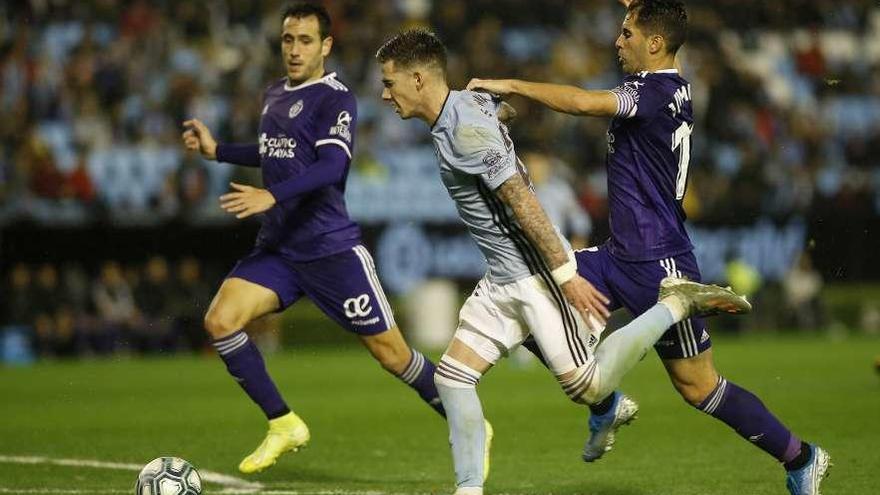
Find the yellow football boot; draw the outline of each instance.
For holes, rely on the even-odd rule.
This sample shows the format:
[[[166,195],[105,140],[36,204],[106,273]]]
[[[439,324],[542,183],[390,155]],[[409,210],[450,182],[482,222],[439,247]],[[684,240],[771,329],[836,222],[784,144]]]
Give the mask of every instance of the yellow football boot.
[[[278,458],[283,454],[290,451],[296,451],[306,446],[310,438],[310,434],[307,426],[301,418],[291,411],[290,413],[269,421],[269,429],[265,438],[255,451],[242,460],[238,467],[240,472],[247,474],[260,472],[275,464]]]

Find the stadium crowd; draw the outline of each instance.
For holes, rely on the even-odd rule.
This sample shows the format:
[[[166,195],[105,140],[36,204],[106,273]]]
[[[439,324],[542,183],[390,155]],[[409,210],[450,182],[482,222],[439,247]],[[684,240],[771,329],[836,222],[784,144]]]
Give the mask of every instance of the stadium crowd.
[[[126,265],[110,260],[103,262],[93,277],[82,265],[71,263],[59,267],[51,263],[32,265],[17,263],[12,267],[2,288],[2,333],[16,334],[25,340],[26,349],[42,357],[71,357],[85,354],[106,355],[121,351],[145,354],[187,349],[197,352],[205,349],[207,338],[202,326],[202,318],[210,299],[212,288],[200,262],[192,257],[185,257],[172,264],[163,256],[152,256],[142,265]]]
[[[281,3],[222,0],[209,3],[106,0],[91,2],[59,1],[0,6],[0,111],[5,117],[0,124],[0,222],[21,219],[75,223],[111,218],[132,222],[154,222],[173,217],[207,220],[224,219],[215,201],[234,173],[254,174],[204,162],[182,152],[179,142],[180,122],[196,115],[226,141],[254,141],[259,115],[261,89],[280,74],[277,38]],[[880,6],[869,0],[760,2],[727,0],[691,3],[691,38],[684,57],[684,74],[692,83],[697,114],[688,207],[692,220],[723,221],[835,212],[857,217],[880,213],[880,95]],[[451,48],[451,80],[460,87],[471,77],[517,77],[597,87],[614,87],[619,77],[613,46],[620,7],[616,2],[555,0],[544,2],[446,0],[442,2],[382,0],[370,2],[326,1],[334,18],[334,51],[329,63],[360,95],[359,142],[353,179],[388,180],[387,152],[428,147],[416,124],[399,122],[379,101],[380,84],[372,54],[383,39],[403,25],[426,25],[434,27]],[[520,148],[550,153],[568,165],[581,202],[595,220],[605,219],[604,171],[605,124],[600,121],[567,118],[520,103],[515,102],[523,116],[512,130]]]
[[[235,222],[216,205],[231,180],[259,184],[259,171],[206,162],[182,151],[180,122],[196,115],[224,141],[254,142],[260,114],[262,89],[281,74],[278,44],[280,1],[219,0],[208,3],[132,0],[56,1],[0,5],[0,132],[0,226],[19,221],[71,225],[110,221],[123,224]],[[794,217],[863,218],[880,216],[880,6],[872,0],[799,1],[716,0],[690,2],[691,32],[682,70],[692,84],[696,124],[686,208],[692,221],[725,224]],[[433,200],[441,191],[434,175],[433,152],[420,123],[400,120],[380,102],[381,83],[372,54],[385,38],[403,26],[425,25],[434,28],[450,47],[450,80],[460,88],[472,77],[516,77],[607,89],[621,79],[613,46],[621,7],[614,1],[415,0],[327,0],[333,19],[334,50],[328,64],[359,96],[358,143],[348,189],[354,217],[366,223],[388,220],[388,215],[415,215],[414,220],[433,221],[449,213]],[[24,264],[5,259],[4,325],[25,328],[35,350],[43,355],[104,354],[123,347],[138,352],[204,347],[201,319],[215,278],[190,257],[172,263],[154,256],[141,269],[109,261],[87,273],[80,265]],[[607,124],[597,119],[571,119],[514,99],[520,117],[511,128],[519,149],[535,168],[549,168],[548,197],[560,198],[566,180],[574,186],[576,200],[600,226],[607,216],[604,163]],[[590,232],[590,218],[573,216],[567,227],[582,246]],[[398,195],[408,207],[394,207]]]

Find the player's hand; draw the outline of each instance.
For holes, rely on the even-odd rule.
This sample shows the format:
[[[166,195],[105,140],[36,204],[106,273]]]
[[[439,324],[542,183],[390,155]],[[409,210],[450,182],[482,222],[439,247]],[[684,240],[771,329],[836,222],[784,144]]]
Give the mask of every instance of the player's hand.
[[[237,219],[243,219],[266,211],[276,204],[276,199],[268,190],[240,184],[232,182],[230,185],[235,191],[220,196],[221,207],[227,212],[235,214]]]
[[[506,102],[502,102],[499,106],[497,114],[498,120],[506,125],[508,125],[514,121],[517,116],[517,112],[515,108]]]
[[[184,122],[183,124],[186,129],[182,136],[186,148],[192,151],[197,151],[204,157],[211,160],[216,160],[216,153],[217,143],[208,128],[198,119],[191,119]]]
[[[513,91],[513,80],[499,80],[479,79],[475,78],[470,80],[466,88],[467,90],[474,91],[484,91],[503,97],[510,95]]]
[[[593,330],[599,331],[606,325],[607,318],[611,315],[607,307],[610,300],[585,279],[578,275],[576,276],[561,286],[566,299],[579,313],[588,326]],[[594,328],[594,321],[600,325],[600,328]]]

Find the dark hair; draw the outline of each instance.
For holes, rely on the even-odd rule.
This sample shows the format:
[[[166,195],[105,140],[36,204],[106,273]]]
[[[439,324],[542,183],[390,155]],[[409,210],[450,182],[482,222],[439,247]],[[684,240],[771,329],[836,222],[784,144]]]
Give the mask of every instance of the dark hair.
[[[312,16],[317,18],[319,26],[319,32],[321,39],[325,39],[330,35],[331,21],[329,14],[324,6],[319,4],[307,2],[298,2],[285,8],[281,18],[282,23],[289,17],[300,19]]]
[[[688,16],[683,2],[676,0],[634,0],[629,6],[627,12],[636,14],[635,24],[646,34],[658,34],[663,36],[666,41],[667,51],[675,54],[686,40],[688,33]]]
[[[410,29],[401,32],[385,42],[377,51],[376,58],[381,63],[392,61],[404,67],[410,67],[415,64],[436,65],[445,73],[447,65],[447,53],[444,44],[433,32],[425,29]]]

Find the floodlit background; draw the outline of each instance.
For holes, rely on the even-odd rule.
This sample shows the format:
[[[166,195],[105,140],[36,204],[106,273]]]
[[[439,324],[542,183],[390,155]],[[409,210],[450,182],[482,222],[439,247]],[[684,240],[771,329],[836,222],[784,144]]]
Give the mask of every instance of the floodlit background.
[[[281,2],[221,1],[33,0],[0,4],[0,364],[0,414],[0,493],[43,486],[33,479],[69,479],[72,471],[42,471],[2,462],[6,455],[51,455],[145,462],[163,452],[187,452],[196,464],[231,474],[237,457],[258,441],[263,424],[207,345],[200,319],[225,273],[251,248],[259,222],[237,220],[221,211],[217,198],[234,181],[259,185],[259,171],[205,161],[182,149],[181,121],[199,117],[222,142],[255,142],[263,88],[283,74],[279,50]],[[752,316],[711,322],[722,372],[742,373],[775,404],[842,459],[866,440],[880,438],[874,355],[880,355],[880,62],[880,4],[873,0],[689,1],[691,33],[681,57],[684,77],[692,83],[696,124],[685,207],[703,277],[749,294],[757,309]],[[515,77],[608,90],[621,79],[613,46],[624,11],[614,0],[326,1],[333,18],[334,51],[325,66],[357,93],[360,119],[347,193],[348,210],[360,225],[406,336],[428,353],[442,351],[456,325],[458,306],[482,274],[485,266],[440,183],[433,150],[423,122],[401,120],[380,101],[381,83],[373,54],[382,41],[404,26],[431,26],[449,46],[451,85],[461,89],[470,77]],[[295,404],[327,403],[312,414],[334,432],[356,421],[333,407],[327,389],[341,402],[361,371],[376,379],[377,397],[356,401],[348,412],[363,419],[412,408],[408,433],[429,435],[436,463],[413,480],[399,474],[415,468],[399,460],[376,464],[369,475],[345,477],[346,467],[381,456],[419,460],[394,446],[378,447],[333,468],[298,471],[294,460],[269,475],[282,488],[386,490],[404,493],[446,491],[452,484],[443,424],[428,416],[412,394],[382,374],[349,336],[304,300],[283,314],[261,320],[248,329],[277,368],[300,378],[282,388]],[[646,465],[638,485],[623,485],[627,446],[596,482],[576,460],[579,445],[565,445],[565,468],[501,443],[497,486],[514,493],[590,493],[707,493],[720,476],[736,494],[749,478],[749,493],[783,493],[773,463],[682,406],[652,356],[633,378],[633,386],[693,427],[697,443],[705,427],[730,449],[699,448],[712,453],[692,486],[671,472],[652,481],[650,458],[631,445],[633,462]],[[513,98],[519,114],[511,133],[549,213],[577,248],[600,244],[609,236],[604,164],[606,120],[568,117]],[[127,402],[136,390],[190,398],[189,422],[208,416],[224,429],[209,395],[249,432],[232,446],[201,442],[190,426],[140,430],[129,443],[109,439],[126,431],[118,416],[144,413]],[[580,439],[583,423],[540,368],[524,359],[486,379],[488,409],[502,419],[519,417],[515,407],[504,407],[510,390],[535,381],[550,407],[568,416],[557,434]],[[632,436],[680,457],[682,474],[696,462],[688,444],[647,420]],[[829,432],[809,411],[845,403],[857,403],[866,430]],[[828,482],[828,493],[869,493],[877,457]],[[110,419],[65,429],[66,408],[110,408]],[[521,486],[516,462],[536,462],[549,481]],[[753,474],[712,470],[711,458],[754,462]],[[63,488],[94,493],[101,470]],[[179,370],[185,384],[167,389],[146,380],[152,373],[172,380]],[[326,443],[311,452],[315,466],[339,454]],[[209,387],[191,378],[198,372],[217,383]],[[50,448],[48,431],[68,442]],[[535,450],[559,452],[534,437]],[[417,430],[420,420],[431,421],[430,434]],[[338,381],[308,389],[339,373]],[[811,386],[832,394],[811,394]]]

